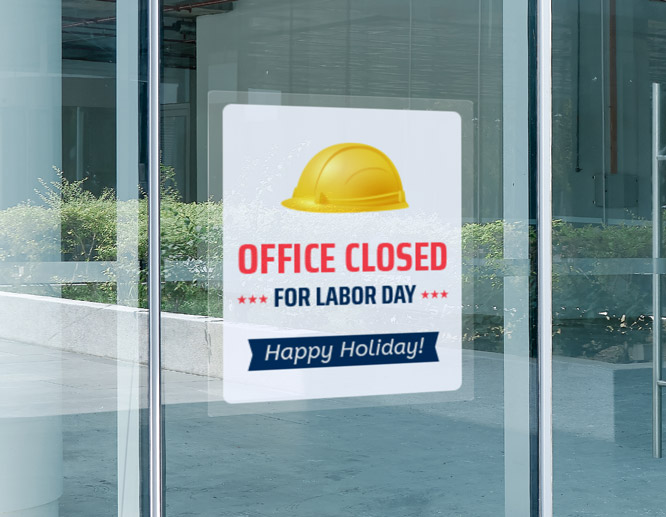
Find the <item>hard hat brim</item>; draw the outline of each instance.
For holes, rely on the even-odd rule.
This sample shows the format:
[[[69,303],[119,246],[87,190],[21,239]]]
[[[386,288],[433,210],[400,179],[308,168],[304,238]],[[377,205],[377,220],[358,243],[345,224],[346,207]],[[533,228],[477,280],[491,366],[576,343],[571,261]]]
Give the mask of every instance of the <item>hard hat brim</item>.
[[[325,204],[302,198],[293,197],[283,201],[282,205],[288,208],[300,211],[322,213],[346,213],[369,212],[384,211],[402,209],[409,207],[408,203],[404,201],[390,204],[381,204],[375,205],[371,204],[365,205],[350,205],[330,203]]]

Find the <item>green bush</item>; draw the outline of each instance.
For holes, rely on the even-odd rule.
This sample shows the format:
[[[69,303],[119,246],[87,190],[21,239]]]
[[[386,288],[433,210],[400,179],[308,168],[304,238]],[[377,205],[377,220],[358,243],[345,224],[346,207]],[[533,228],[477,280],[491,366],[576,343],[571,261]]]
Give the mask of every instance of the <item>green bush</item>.
[[[116,263],[116,268],[106,270],[107,281],[95,283],[62,283],[61,293],[64,298],[105,303],[118,303],[147,307],[147,271],[148,249],[147,234],[148,208],[145,196],[137,200],[117,201],[113,191],[107,190],[97,197],[85,189],[85,180],[70,181],[58,170],[59,179],[49,183],[43,182],[38,194],[43,204],[26,203],[0,211],[0,261],[23,263],[57,261],[73,262],[111,261]],[[222,204],[213,202],[185,203],[178,198],[177,190],[170,185],[174,174],[171,168],[162,166],[162,195],[161,218],[163,310],[183,313],[221,315],[220,293],[218,289],[207,289],[212,268],[221,266]],[[119,299],[117,291],[118,273],[124,273],[135,279],[133,297]],[[117,225],[119,220],[122,226],[119,236]],[[119,249],[125,252],[124,256],[118,256]],[[177,280],[184,275],[188,280]]]
[[[556,219],[553,223],[553,255],[565,258],[646,258],[651,257],[651,239],[652,235],[651,226],[643,225],[603,225],[597,224],[575,225]]]
[[[59,235],[60,221],[60,214],[48,207],[23,204],[0,211],[0,260],[4,262],[31,262],[49,260],[59,260],[61,252]]]
[[[85,189],[85,181],[69,181],[58,171],[59,179],[50,183],[43,182],[39,194],[41,205],[26,203],[0,211],[0,261],[21,263],[57,261],[78,262],[112,261],[104,281],[96,283],[61,283],[60,296],[72,299],[147,307],[147,235],[148,209],[145,195],[138,200],[118,201],[113,191],[107,189],[97,196]],[[221,316],[222,204],[218,202],[185,203],[179,197],[173,183],[173,169],[163,166],[161,193],[162,286],[163,310],[191,314]],[[645,286],[646,275],[598,275],[572,267],[568,274],[554,274],[554,310],[557,350],[562,354],[594,357],[603,352],[605,344],[586,338],[559,339],[563,329],[585,326],[593,319],[609,337],[609,342],[643,340],[649,331],[644,308],[649,305],[650,290]],[[462,229],[463,281],[471,303],[465,307],[464,340],[472,347],[501,351],[503,328],[504,242],[505,222],[499,221],[465,224]],[[557,220],[553,224],[553,248],[556,261],[580,258],[648,258],[651,251],[651,228],[647,225],[576,225]],[[20,286],[19,278],[11,289],[35,292],[35,287]],[[536,242],[534,228],[529,229],[529,241],[532,251]]]

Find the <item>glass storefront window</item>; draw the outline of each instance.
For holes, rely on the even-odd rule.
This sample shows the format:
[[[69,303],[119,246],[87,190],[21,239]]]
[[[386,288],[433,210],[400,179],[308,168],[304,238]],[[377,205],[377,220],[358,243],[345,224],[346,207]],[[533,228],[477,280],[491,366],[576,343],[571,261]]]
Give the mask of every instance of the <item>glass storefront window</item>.
[[[653,111],[653,83],[664,82],[663,31],[666,12],[658,2],[555,2],[553,14],[553,282],[554,360],[553,367],[554,499],[555,515],[664,515],[660,486],[663,475],[663,462],[653,458],[653,439],[661,425],[651,402],[657,388],[653,383],[655,328],[664,317],[659,310],[661,275],[661,225],[663,171],[653,158],[662,145],[653,146],[654,131],[662,126],[662,114]]]
[[[663,469],[663,234],[666,92],[664,3],[646,0],[585,2],[528,1],[362,0],[332,3],[321,0],[66,0],[29,0],[5,6],[0,79],[0,516],[179,515],[549,516],[552,491],[555,515],[665,515],[658,495]],[[548,316],[552,317],[552,370],[550,363]],[[552,161],[543,148],[552,129]]]
[[[143,121],[139,100],[142,88],[139,78],[140,14],[135,3],[31,0],[4,6],[3,16],[7,25],[0,38],[5,49],[0,60],[0,395],[0,514],[10,516],[105,515],[139,515],[141,511],[141,408],[145,408],[146,370],[141,364],[147,357],[145,287],[146,200],[139,188],[144,161],[140,135]]]
[[[391,2],[245,1],[195,7],[191,12],[166,11],[164,21],[163,161],[168,156],[172,191],[162,203],[162,245],[165,271],[162,320],[165,405],[166,515],[200,514],[303,515],[531,515],[535,498],[535,373],[529,352],[535,336],[530,308],[530,202],[535,184],[529,182],[529,92],[528,7],[526,2],[463,4],[453,2],[396,0]],[[249,358],[248,338],[359,335],[402,330],[449,332],[460,350],[462,386],[454,386],[455,367],[413,380],[408,368],[362,365],[256,373]],[[239,276],[236,257],[242,244],[291,243],[332,242],[336,250],[354,242],[392,242],[399,234],[401,241],[447,241],[452,265],[460,256],[459,285],[429,287],[418,273],[388,271],[383,275],[293,275],[294,260],[268,263],[267,269],[287,266],[284,275]],[[317,152],[346,153],[345,141],[370,145],[389,155],[399,173],[408,207],[385,212],[326,213],[331,205],[344,212],[360,209],[358,199],[340,207],[340,196],[294,192]],[[316,307],[322,288],[361,285],[378,289],[404,284],[418,287],[417,297],[404,308],[369,307],[365,298],[357,305]],[[455,112],[461,132],[461,167],[451,170],[449,141],[434,120]],[[167,140],[177,130],[170,109],[190,114],[197,122],[187,139]],[[301,302],[287,308],[289,287],[303,289]],[[468,498],[470,488],[482,482],[483,497]],[[191,100],[173,106],[184,84]],[[459,233],[458,243],[447,236],[451,223]],[[457,215],[442,219],[436,210]]]

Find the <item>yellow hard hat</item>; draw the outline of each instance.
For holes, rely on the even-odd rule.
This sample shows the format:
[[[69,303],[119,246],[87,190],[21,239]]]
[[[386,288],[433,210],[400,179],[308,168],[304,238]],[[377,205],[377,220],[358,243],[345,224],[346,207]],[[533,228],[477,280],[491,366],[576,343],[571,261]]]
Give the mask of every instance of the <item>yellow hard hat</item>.
[[[357,143],[342,143],[325,148],[314,156],[305,167],[291,198],[281,202],[286,207],[297,210],[313,212],[357,212],[378,211],[399,209],[408,207],[399,174],[394,164],[383,152],[371,146]]]

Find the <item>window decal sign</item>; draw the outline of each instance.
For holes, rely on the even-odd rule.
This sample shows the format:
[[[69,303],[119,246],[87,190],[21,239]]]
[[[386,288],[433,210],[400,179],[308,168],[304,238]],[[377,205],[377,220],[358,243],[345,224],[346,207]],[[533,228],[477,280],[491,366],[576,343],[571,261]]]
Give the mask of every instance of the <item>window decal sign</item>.
[[[293,197],[282,202],[284,206],[298,210],[314,212],[361,212],[400,209],[408,207],[399,174],[395,166],[387,156],[378,149],[362,144],[344,143],[330,146],[316,154],[307,164],[293,193]]]
[[[230,104],[223,110],[223,224],[224,268],[223,395],[226,402],[237,403],[428,392],[458,390],[462,381],[461,332],[461,119],[457,112],[248,105]]]

